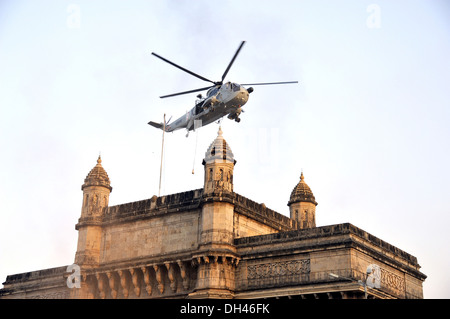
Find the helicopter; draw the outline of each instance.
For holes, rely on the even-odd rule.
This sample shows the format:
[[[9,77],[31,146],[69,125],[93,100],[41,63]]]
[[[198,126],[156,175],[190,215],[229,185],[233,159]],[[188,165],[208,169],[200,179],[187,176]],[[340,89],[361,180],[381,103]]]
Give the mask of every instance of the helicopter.
[[[227,75],[236,58],[244,45],[246,41],[242,41],[223,74],[220,81],[212,81],[187,69],[180,66],[153,52],[151,53],[158,58],[185,72],[202,80],[214,84],[207,87],[161,96],[159,98],[167,98],[207,90],[205,98],[199,94],[193,108],[184,115],[180,117],[170,124],[171,117],[166,123],[165,118],[163,123],[158,123],[151,121],[147,124],[167,132],[171,132],[183,128],[187,129],[187,133],[186,137],[188,137],[190,131],[194,130],[200,126],[204,126],[221,119],[226,115],[229,120],[234,120],[239,123],[240,121],[240,115],[243,111],[242,106],[246,104],[249,98],[249,94],[253,92],[253,86],[262,85],[287,84],[298,83],[298,81],[241,84],[230,82],[224,82]]]

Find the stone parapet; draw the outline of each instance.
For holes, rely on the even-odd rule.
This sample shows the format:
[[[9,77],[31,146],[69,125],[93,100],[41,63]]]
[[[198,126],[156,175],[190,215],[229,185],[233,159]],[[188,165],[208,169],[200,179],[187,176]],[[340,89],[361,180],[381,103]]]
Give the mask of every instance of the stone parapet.
[[[108,207],[104,208],[102,222],[106,224],[125,222],[135,219],[139,219],[179,212],[183,212],[197,209],[205,203],[212,202],[227,202],[234,205],[234,209],[236,213],[242,214],[264,224],[269,224],[279,231],[286,231],[298,228],[298,222],[292,219],[266,207],[265,204],[255,202],[239,194],[232,192],[213,192],[207,195],[203,195],[203,188],[195,190],[158,197],[154,196],[149,199]]]
[[[63,267],[58,267],[23,273],[16,274],[7,276],[6,280],[3,284],[4,288],[0,290],[0,298],[41,299],[62,299],[69,298],[70,291],[66,284],[67,270],[67,266],[61,266]]]
[[[281,242],[297,241],[306,239],[321,238],[326,239],[327,237],[351,234],[355,235],[369,242],[373,245],[382,249],[388,251],[397,256],[402,258],[406,263],[418,266],[417,262],[417,258],[394,246],[353,225],[349,223],[339,224],[319,227],[308,229],[303,229],[264,235],[241,238],[235,239],[234,244],[240,247],[269,244],[273,244]]]

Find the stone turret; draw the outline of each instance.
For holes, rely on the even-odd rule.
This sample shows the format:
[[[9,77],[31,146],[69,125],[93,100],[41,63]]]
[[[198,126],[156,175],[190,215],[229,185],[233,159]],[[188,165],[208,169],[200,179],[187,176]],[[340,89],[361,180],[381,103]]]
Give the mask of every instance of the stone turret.
[[[104,208],[108,207],[109,200],[109,196],[112,190],[109,178],[101,163],[101,156],[98,157],[97,164],[89,173],[85,179],[81,188],[83,192],[83,200],[81,212],[81,216],[76,227],[78,231],[78,245],[74,263],[88,267],[94,267],[98,265],[99,261],[101,238],[101,223],[103,216]]]
[[[207,194],[216,191],[224,191],[233,192],[233,172],[236,161],[229,145],[223,137],[223,133],[221,127],[220,127],[216,138],[210,145],[205,154],[205,157],[202,163],[205,167],[204,192]]]
[[[304,176],[302,171],[300,178],[300,182],[296,186],[291,193],[290,199],[288,204],[290,211],[290,217],[298,221],[301,229],[316,227],[315,218],[315,209],[318,204],[310,188],[304,180]]]
[[[206,151],[203,163],[205,167],[205,177],[202,203],[199,251],[195,257],[198,261],[197,280],[196,286],[189,298],[232,298],[232,292],[235,288],[235,271],[237,256],[235,247],[233,243],[234,233],[233,170],[236,162],[230,147],[223,137],[221,128],[219,128],[218,135]]]
[[[110,185],[110,181],[108,176],[101,164],[101,159],[100,155],[97,161],[97,165],[91,170],[85,179],[84,183],[81,188],[83,191],[83,203],[81,217],[83,218],[100,216],[102,212],[103,208],[108,206],[109,198],[112,188]]]

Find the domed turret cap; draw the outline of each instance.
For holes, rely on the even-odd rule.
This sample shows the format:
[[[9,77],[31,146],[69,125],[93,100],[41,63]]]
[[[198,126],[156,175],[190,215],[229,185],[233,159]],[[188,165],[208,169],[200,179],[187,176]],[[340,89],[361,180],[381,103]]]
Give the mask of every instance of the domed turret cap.
[[[205,157],[202,164],[211,163],[217,160],[226,161],[235,164],[236,162],[234,158],[234,155],[229,145],[223,137],[222,135],[223,133],[221,127],[219,127],[218,135],[214,141],[210,145],[205,154]]]
[[[315,201],[315,198],[309,186],[305,183],[304,179],[303,172],[301,174],[300,181],[296,186],[291,193],[290,199],[288,203],[288,206],[294,203],[303,202],[310,202],[315,205],[319,204]]]
[[[87,176],[84,181],[84,183],[82,186],[82,191],[85,187],[94,186],[102,186],[107,188],[111,191],[112,191],[112,187],[110,185],[110,181],[108,176],[101,164],[101,158],[100,155],[97,161],[97,165],[91,170]]]

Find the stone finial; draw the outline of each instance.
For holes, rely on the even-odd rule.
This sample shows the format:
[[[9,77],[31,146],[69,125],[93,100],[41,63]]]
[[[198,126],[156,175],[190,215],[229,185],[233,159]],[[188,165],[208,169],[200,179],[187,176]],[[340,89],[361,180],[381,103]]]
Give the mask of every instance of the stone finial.
[[[108,175],[104,169],[101,164],[102,161],[100,155],[97,160],[97,164],[96,165],[89,173],[85,179],[83,186],[82,184],[82,189],[83,189],[89,186],[102,186],[112,190],[112,188],[110,185],[110,181]]]
[[[304,177],[303,172],[301,172],[300,181],[295,187],[291,193],[290,199],[287,205],[291,205],[292,203],[299,202],[310,202],[316,205],[317,205],[317,203],[313,194],[313,193],[310,188],[306,183],[304,180]]]
[[[218,135],[215,139],[210,145],[205,154],[205,157],[203,161],[203,164],[210,162],[214,162],[215,160],[226,161],[231,163],[235,163],[234,156],[232,151],[229,145],[223,137],[223,130],[219,126]]]

